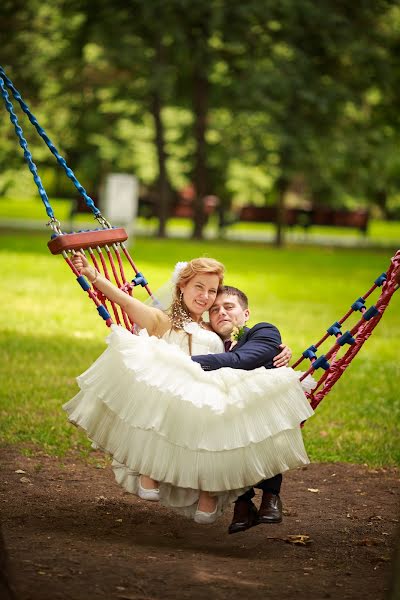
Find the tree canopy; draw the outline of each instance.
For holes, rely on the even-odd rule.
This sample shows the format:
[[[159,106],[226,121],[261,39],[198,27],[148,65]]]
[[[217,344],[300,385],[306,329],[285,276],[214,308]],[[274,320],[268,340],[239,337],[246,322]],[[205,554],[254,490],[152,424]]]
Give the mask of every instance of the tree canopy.
[[[295,182],[301,182],[302,195],[315,204],[341,204],[351,197],[378,206],[385,216],[390,212],[391,200],[398,192],[400,165],[397,151],[400,128],[398,106],[400,62],[400,3],[387,0],[364,0],[354,3],[331,0],[283,0],[278,3],[268,0],[194,2],[187,0],[116,0],[112,4],[104,0],[54,0],[51,4],[34,0],[4,0],[0,9],[0,29],[3,67],[88,190],[95,191],[106,174],[115,170],[137,174],[141,182],[156,189],[159,235],[164,235],[173,192],[191,183],[195,191],[194,237],[201,237],[204,223],[203,198],[211,193],[220,197],[222,214],[234,202],[243,204],[273,202],[282,208],[287,192]],[[20,152],[6,118],[1,121],[0,159],[2,164],[0,189],[4,194],[20,164]],[[54,172],[52,158],[29,133],[36,161],[48,174]],[[65,195],[66,189],[60,177],[51,177],[52,193]]]

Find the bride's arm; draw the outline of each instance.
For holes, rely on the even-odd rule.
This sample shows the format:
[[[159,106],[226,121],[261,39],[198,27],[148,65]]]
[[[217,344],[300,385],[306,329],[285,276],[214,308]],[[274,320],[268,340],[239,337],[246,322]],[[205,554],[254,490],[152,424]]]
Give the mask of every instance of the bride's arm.
[[[111,301],[119,305],[127,314],[132,321],[138,324],[140,328],[145,328],[150,335],[161,335],[170,328],[170,322],[168,316],[161,310],[146,305],[122,291],[101,274],[92,266],[88,262],[85,256],[81,253],[77,253],[72,258],[73,264],[82,275],[86,276],[90,283],[95,285],[98,290],[102,293]]]

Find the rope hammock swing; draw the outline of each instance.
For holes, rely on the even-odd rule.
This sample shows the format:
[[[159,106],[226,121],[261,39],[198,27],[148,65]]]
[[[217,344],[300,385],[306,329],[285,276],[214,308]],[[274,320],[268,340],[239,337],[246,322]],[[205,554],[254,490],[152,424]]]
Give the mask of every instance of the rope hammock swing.
[[[108,326],[115,322],[126,327],[132,333],[135,325],[124,311],[114,303],[108,301],[95,285],[91,286],[84,276],[80,275],[69,257],[76,252],[88,253],[95,268],[127,294],[132,295],[136,285],[144,287],[156,306],[158,301],[153,295],[144,276],[136,267],[124,243],[129,238],[124,228],[111,226],[101,213],[38,122],[0,65],[0,79],[1,93],[20,144],[24,151],[24,157],[32,174],[50,221],[46,224],[54,231],[48,244],[51,254],[61,254],[76,277],[81,287],[95,304],[98,312]],[[371,334],[383,315],[394,292],[400,287],[400,249],[392,259],[388,270],[377,277],[369,290],[355,301],[343,317],[329,326],[320,340],[306,349],[294,364],[294,369],[307,359],[311,362],[308,370],[302,375],[301,380],[321,368],[323,372],[314,390],[307,395],[314,410],[340,377]],[[100,225],[98,229],[67,233],[61,230],[60,223],[56,218],[34,163],[21,127],[18,121],[8,90],[25,114],[78,191]],[[361,316],[351,329],[343,332],[342,325],[349,317],[359,312]],[[122,259],[124,255],[135,274],[132,280],[126,277]],[[376,289],[380,288],[379,298],[368,309],[364,303]],[[316,355],[317,351],[332,336],[335,341],[325,354]],[[347,350],[339,356],[340,350],[347,346]],[[110,317],[113,313],[115,321]]]
[[[133,331],[135,324],[129,319],[127,314],[116,304],[108,301],[95,286],[91,286],[84,276],[80,275],[70,259],[70,255],[80,251],[89,256],[95,268],[111,281],[128,294],[132,295],[133,288],[140,285],[146,289],[156,305],[156,300],[153,296],[146,279],[138,270],[125,245],[128,236],[124,228],[114,228],[103,216],[56,148],[27,106],[9,78],[5,74],[4,70],[0,65],[0,79],[1,93],[20,144],[24,151],[24,157],[32,174],[47,214],[50,219],[47,225],[54,231],[48,244],[51,254],[61,254],[77,278],[79,284],[96,306],[98,313],[109,327],[112,323],[123,324],[128,330]],[[91,210],[100,227],[94,230],[66,233],[61,230],[60,223],[56,218],[32,157],[9,95],[7,88],[11,93],[29,119],[56,159],[83,198],[86,204]],[[132,279],[128,281],[121,256],[126,258],[135,275]],[[115,322],[111,316],[112,312]]]

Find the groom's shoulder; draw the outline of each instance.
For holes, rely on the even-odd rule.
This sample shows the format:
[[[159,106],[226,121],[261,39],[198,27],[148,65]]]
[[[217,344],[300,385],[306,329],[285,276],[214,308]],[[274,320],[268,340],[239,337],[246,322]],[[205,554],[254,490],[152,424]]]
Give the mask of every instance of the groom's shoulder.
[[[259,322],[249,329],[247,333],[250,337],[256,333],[263,334],[278,336],[280,337],[280,333],[277,327],[274,325],[270,323],[266,322]]]

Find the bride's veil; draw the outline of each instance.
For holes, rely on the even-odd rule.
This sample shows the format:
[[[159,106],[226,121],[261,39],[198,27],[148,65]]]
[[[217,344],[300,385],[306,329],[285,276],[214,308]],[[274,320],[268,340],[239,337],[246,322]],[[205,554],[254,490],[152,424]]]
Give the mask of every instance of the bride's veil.
[[[173,296],[174,289],[175,285],[171,279],[164,284],[157,290],[153,294],[153,296],[149,296],[144,302],[145,305],[151,306],[166,311],[171,307]]]
[[[184,261],[176,263],[175,267],[170,279],[164,284],[150,297],[143,303],[147,305],[158,308],[166,312],[171,306],[173,298],[174,290],[175,286],[177,282],[181,271],[186,267],[188,263]]]

